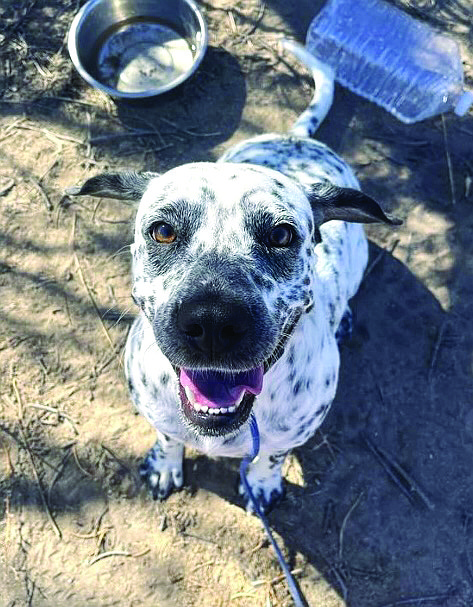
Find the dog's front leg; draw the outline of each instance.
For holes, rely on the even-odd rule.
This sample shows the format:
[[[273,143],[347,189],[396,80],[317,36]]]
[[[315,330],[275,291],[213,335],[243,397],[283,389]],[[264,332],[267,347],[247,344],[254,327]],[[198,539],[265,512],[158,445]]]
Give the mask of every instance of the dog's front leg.
[[[173,491],[181,488],[183,484],[183,464],[184,446],[180,443],[158,431],[156,444],[150,449],[140,467],[140,474],[147,484],[155,500],[162,500],[167,498]]]
[[[282,470],[283,464],[288,452],[281,452],[274,454],[259,454],[249,465],[246,476],[249,485],[255,499],[260,509],[265,513],[272,509],[284,496],[285,490],[282,475]],[[244,496],[247,511],[254,513],[255,509],[250,498],[241,482],[239,483],[239,493]]]

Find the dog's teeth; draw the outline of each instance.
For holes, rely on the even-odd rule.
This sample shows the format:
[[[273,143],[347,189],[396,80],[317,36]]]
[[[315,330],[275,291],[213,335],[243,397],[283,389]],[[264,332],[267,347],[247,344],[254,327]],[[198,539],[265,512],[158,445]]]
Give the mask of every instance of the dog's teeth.
[[[200,405],[200,411],[204,413],[207,413],[209,409],[210,408],[206,405]]]
[[[243,392],[239,399],[236,401],[235,406],[236,407],[238,407],[241,403],[245,395],[245,392]]]
[[[184,388],[186,396],[191,404],[195,406],[196,402],[194,395],[189,387],[190,386],[185,386],[185,388]]]
[[[200,412],[201,410],[201,405],[197,403],[193,403],[193,407],[195,411]]]
[[[230,413],[231,413],[235,412],[236,408],[236,406],[231,406],[227,408],[227,412]]]

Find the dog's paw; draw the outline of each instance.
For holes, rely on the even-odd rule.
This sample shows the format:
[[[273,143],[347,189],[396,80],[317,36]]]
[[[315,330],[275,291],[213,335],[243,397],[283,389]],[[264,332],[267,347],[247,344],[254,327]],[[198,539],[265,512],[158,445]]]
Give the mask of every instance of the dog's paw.
[[[285,496],[285,486],[283,481],[280,477],[278,482],[268,482],[268,480],[272,481],[277,479],[266,479],[264,484],[259,483],[255,484],[249,483],[252,494],[261,512],[266,514],[272,510]],[[247,513],[256,514],[256,509],[253,502],[240,480],[238,487],[239,494],[243,497]]]
[[[149,451],[139,468],[140,476],[143,478],[152,494],[154,500],[165,500],[173,491],[181,489],[183,485],[183,476],[182,447],[180,456],[166,454],[160,444],[156,443],[153,448]]]
[[[247,470],[246,479],[251,490],[252,495],[262,513],[268,513],[285,495],[285,487],[281,471],[282,466],[286,454],[279,454],[266,457],[259,457],[250,464]],[[238,492],[244,498],[247,512],[255,513],[256,509],[252,500],[241,480],[238,486]]]

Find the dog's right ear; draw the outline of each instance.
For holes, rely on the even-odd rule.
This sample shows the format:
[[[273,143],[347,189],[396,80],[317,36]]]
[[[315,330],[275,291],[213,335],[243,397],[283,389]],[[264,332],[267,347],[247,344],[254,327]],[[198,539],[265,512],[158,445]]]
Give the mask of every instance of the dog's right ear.
[[[113,198],[123,200],[139,201],[146,190],[151,179],[158,177],[159,173],[147,172],[126,172],[122,173],[106,173],[95,176],[89,179],[81,186],[74,186],[66,189],[65,193],[70,196],[78,196],[87,195],[99,197]]]

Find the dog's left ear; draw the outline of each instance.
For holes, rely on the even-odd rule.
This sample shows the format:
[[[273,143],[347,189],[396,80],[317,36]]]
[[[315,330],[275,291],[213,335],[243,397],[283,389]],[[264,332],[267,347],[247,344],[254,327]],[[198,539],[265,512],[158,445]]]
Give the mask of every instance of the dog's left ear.
[[[65,194],[72,196],[78,196],[87,195],[99,197],[113,198],[123,200],[139,201],[142,197],[151,179],[158,177],[160,174],[149,172],[126,172],[122,173],[106,173],[95,176],[89,179],[81,186],[74,186],[66,189]]]
[[[362,192],[355,189],[336,186],[328,182],[323,182],[312,185],[308,195],[317,225],[334,219],[359,223],[371,223],[382,222],[391,225],[398,225],[403,224],[401,220],[395,217],[385,214],[377,202]]]

